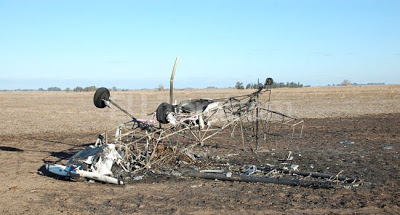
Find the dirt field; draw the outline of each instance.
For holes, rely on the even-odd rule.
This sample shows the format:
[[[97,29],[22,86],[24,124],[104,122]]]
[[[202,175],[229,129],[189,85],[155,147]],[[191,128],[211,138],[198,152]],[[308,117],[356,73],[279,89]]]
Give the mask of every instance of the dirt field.
[[[337,87],[329,87],[273,90],[271,108],[289,114],[305,118],[304,138],[296,139],[280,137],[272,137],[262,146],[265,150],[258,158],[270,164],[279,164],[278,159],[286,156],[290,150],[294,153],[293,163],[300,165],[299,170],[329,173],[338,173],[361,178],[365,183],[360,187],[352,189],[316,189],[270,184],[215,181],[190,178],[163,177],[139,181],[122,186],[94,183],[63,181],[41,175],[38,169],[46,162],[57,162],[64,163],[69,157],[89,144],[93,144],[98,134],[128,120],[122,113],[114,108],[100,110],[94,107],[92,99],[93,93],[39,92],[0,92],[0,165],[0,214],[217,214],[400,214],[400,169],[399,165],[400,137],[400,86],[387,86]],[[142,91],[112,92],[113,99],[139,117],[146,118],[148,113],[154,111],[159,103],[168,100],[168,92]],[[205,97],[215,98],[252,92],[245,90],[186,90],[176,92],[176,100]],[[230,138],[218,137],[218,145],[222,148],[229,148],[233,142]],[[339,143],[345,140],[354,141],[349,145]],[[211,148],[217,143],[211,142],[205,146]],[[392,149],[383,149],[390,145]]]

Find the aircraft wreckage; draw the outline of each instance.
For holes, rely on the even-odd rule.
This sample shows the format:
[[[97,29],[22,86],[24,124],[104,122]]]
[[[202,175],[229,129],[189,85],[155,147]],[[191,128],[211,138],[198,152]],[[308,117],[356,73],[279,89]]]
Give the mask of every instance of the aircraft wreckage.
[[[260,166],[248,165],[229,160],[230,155],[223,157],[208,154],[204,143],[219,134],[224,133],[241,142],[242,148],[248,148],[247,153],[257,154],[260,142],[266,142],[272,125],[278,124],[287,128],[287,136],[300,138],[303,131],[304,120],[269,109],[271,90],[267,87],[273,83],[273,79],[267,78],[263,86],[251,94],[215,99],[195,99],[184,101],[174,105],[171,98],[169,103],[161,103],[153,114],[151,119],[147,120],[138,119],[120,106],[110,96],[110,91],[105,88],[100,88],[95,92],[93,100],[96,108],[116,107],[132,119],[118,126],[114,129],[99,135],[95,144],[73,155],[65,165],[53,164],[45,164],[45,169],[49,172],[63,178],[74,180],[84,179],[116,184],[123,184],[129,181],[142,179],[146,173],[151,174],[171,175],[181,177],[192,177],[222,180],[271,183],[318,188],[352,187],[361,184],[360,180],[334,174],[327,174],[315,172],[300,172],[295,164],[288,167],[277,167],[268,164]],[[287,159],[290,160],[290,154]]]

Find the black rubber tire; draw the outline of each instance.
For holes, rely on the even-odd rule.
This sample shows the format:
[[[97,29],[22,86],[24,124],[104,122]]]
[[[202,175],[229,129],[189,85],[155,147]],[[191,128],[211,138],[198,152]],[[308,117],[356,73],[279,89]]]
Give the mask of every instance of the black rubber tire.
[[[174,111],[174,109],[173,105],[164,102],[159,105],[156,111],[156,117],[158,121],[159,122],[163,124],[167,124],[169,123],[167,119],[166,119],[168,114]]]
[[[110,93],[108,89],[103,87],[97,89],[94,95],[93,102],[94,100],[94,105],[98,108],[105,108],[107,106],[105,102],[102,100],[108,100],[110,96]]]

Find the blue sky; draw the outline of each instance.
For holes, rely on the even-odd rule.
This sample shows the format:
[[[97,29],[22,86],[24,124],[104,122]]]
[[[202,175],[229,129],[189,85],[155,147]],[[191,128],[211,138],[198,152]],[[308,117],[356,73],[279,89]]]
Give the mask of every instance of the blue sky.
[[[270,77],[282,82],[297,81],[307,85],[320,86],[339,83],[345,79],[358,83],[383,82],[390,84],[400,84],[400,1],[378,0],[329,0],[257,1],[232,0],[138,1],[38,1],[0,0],[0,89],[33,88],[57,86],[62,88],[91,85],[134,89],[155,88],[160,84],[167,86],[175,58],[180,57],[175,82],[177,88],[194,87],[198,88],[211,86],[222,87],[234,86],[237,80],[247,83]]]

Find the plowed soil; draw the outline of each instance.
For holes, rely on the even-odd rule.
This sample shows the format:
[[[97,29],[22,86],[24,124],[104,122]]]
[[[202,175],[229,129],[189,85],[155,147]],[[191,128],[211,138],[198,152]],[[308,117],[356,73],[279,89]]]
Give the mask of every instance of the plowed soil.
[[[291,102],[292,113],[306,118],[303,137],[299,139],[273,136],[260,146],[265,150],[262,156],[266,163],[279,165],[279,159],[286,157],[291,150],[295,159],[291,162],[298,165],[300,170],[347,175],[360,178],[364,181],[362,186],[350,189],[316,189],[272,184],[219,181],[167,176],[136,181],[122,186],[98,183],[76,182],[60,180],[42,175],[39,169],[47,162],[65,163],[72,155],[95,141],[98,134],[128,119],[123,115],[108,109],[103,111],[92,107],[92,93],[0,93],[1,110],[0,141],[0,214],[400,214],[400,153],[400,105],[398,85],[379,88],[381,94],[377,95],[377,88],[363,88],[363,93],[354,94],[357,89],[349,88],[337,96],[325,97],[330,93],[334,95],[339,88],[314,89],[315,94],[310,94],[312,89],[278,90],[281,101],[290,98],[293,94],[309,93],[312,98],[304,96]],[[158,103],[163,101],[164,96],[150,100],[147,94],[146,105],[136,99],[126,99],[142,109],[136,113],[144,117],[155,108]],[[218,137],[204,147],[213,148],[217,143],[219,148],[232,148],[233,140],[227,135]],[[116,99],[135,97],[143,98],[139,92],[130,93],[117,93]],[[202,91],[199,97],[218,97],[220,91]],[[272,105],[278,110],[283,107],[279,102]],[[185,97],[184,93],[180,92],[177,97]],[[387,109],[386,113],[381,113],[383,109]],[[232,90],[231,95],[238,91]]]

